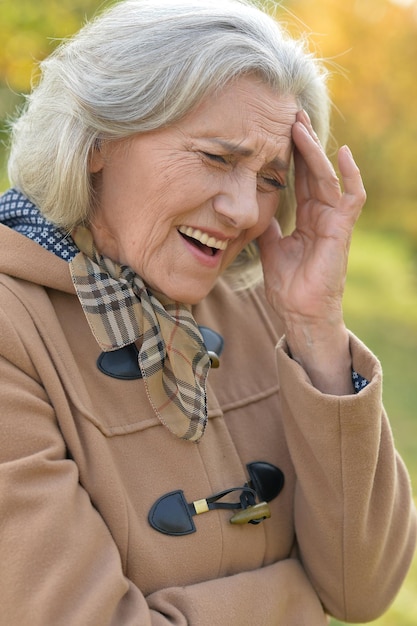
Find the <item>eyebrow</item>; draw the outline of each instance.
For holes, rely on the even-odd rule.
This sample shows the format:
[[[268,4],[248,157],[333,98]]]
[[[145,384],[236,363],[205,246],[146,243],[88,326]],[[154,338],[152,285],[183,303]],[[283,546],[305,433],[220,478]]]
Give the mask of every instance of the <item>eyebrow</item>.
[[[224,149],[228,152],[246,157],[252,156],[254,153],[253,149],[243,147],[239,144],[237,144],[215,137],[209,138],[209,142],[214,142],[220,145]],[[289,167],[289,164],[278,157],[275,157],[268,165],[274,166],[277,170],[288,171]]]

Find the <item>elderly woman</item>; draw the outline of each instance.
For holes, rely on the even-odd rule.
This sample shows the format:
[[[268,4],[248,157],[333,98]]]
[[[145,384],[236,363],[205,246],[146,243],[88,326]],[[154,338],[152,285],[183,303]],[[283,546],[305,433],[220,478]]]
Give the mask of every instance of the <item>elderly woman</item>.
[[[338,162],[343,190],[325,152],[329,106],[322,66],[259,8],[235,0],[124,0],[89,24],[42,63],[42,77],[21,117],[14,123],[9,172],[13,187],[1,199],[0,305],[1,465],[1,624],[12,626],[191,625],[195,626],[326,625],[328,614],[347,621],[369,621],[383,612],[399,590],[413,554],[416,526],[408,475],[395,450],[381,399],[381,367],[374,356],[344,325],[341,302],[351,233],[365,198],[361,177],[347,146],[339,149]]]

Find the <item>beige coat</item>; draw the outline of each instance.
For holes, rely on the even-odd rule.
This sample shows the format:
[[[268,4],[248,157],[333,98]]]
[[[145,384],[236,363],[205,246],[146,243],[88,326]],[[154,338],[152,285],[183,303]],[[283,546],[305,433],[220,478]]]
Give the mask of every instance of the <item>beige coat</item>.
[[[408,476],[394,449],[390,428],[381,404],[381,370],[377,359],[355,338],[350,339],[354,368],[372,382],[362,393],[342,398],[319,394],[311,385],[305,373],[286,353],[285,341],[280,339],[276,320],[259,293],[233,294],[222,281],[195,311],[197,321],[223,334],[225,345],[219,369],[210,371],[208,390],[209,423],[202,441],[197,444],[177,439],[157,420],[149,405],[141,380],[118,380],[99,372],[96,363],[100,350],[91,333],[72,286],[68,265],[30,240],[0,226],[0,387],[1,391],[0,502],[0,626],[274,626],[325,625],[325,611],[345,621],[366,621],[383,612],[396,594],[412,558],[416,527]],[[231,511],[210,511],[193,518],[197,532],[182,537],[157,533],[148,522],[148,512],[159,496],[181,489],[189,503],[225,489],[243,485],[248,479],[245,463],[261,460],[275,464],[285,473],[285,488],[270,504],[272,517],[257,525],[230,525]]]

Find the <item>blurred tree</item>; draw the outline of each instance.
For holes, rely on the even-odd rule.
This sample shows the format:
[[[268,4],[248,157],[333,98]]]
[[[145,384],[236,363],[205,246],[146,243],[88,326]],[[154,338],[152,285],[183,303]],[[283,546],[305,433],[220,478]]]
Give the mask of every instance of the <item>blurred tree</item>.
[[[415,76],[417,65],[417,4],[415,0],[356,0],[350,3],[339,0],[320,0],[312,3],[307,0],[284,0],[283,6],[295,14],[298,19],[290,18],[290,31],[306,32],[312,43],[312,49],[328,60],[332,75],[330,87],[337,110],[333,118],[334,135],[339,140],[350,145],[363,174],[368,193],[368,204],[364,216],[384,227],[410,233],[417,244],[417,173],[416,168],[417,120],[414,103],[417,99],[417,83]]]
[[[31,81],[31,77],[36,63],[50,53],[60,39],[67,37],[74,33],[87,18],[102,4],[110,4],[100,2],[96,0],[41,0],[37,2],[30,0],[0,0],[0,36],[2,43],[0,54],[0,81],[16,91],[27,91]]]
[[[417,246],[417,213],[415,206],[417,195],[417,175],[415,164],[415,147],[417,143],[417,118],[413,104],[417,97],[415,74],[417,63],[417,0],[357,0],[347,3],[343,0],[280,0],[270,0],[266,4],[277,17],[287,22],[292,33],[308,35],[312,50],[325,58],[332,73],[330,86],[335,105],[333,124],[334,135],[340,143],[349,143],[362,170],[368,193],[368,204],[362,220],[412,234]],[[97,10],[111,4],[112,0],[48,0],[0,0],[0,41],[0,120],[4,120],[21,100],[16,94],[29,91],[35,64],[52,51],[59,40],[70,35]]]
[[[2,43],[0,49],[0,138],[7,144],[6,121],[24,101],[22,95],[29,92],[33,79],[36,80],[36,68],[38,63],[53,50],[60,41],[75,32],[86,19],[92,16],[98,8],[111,4],[112,0],[101,1],[97,0],[40,0],[36,3],[31,0],[0,0],[0,39]],[[5,149],[0,151],[0,191],[8,184],[4,173]]]

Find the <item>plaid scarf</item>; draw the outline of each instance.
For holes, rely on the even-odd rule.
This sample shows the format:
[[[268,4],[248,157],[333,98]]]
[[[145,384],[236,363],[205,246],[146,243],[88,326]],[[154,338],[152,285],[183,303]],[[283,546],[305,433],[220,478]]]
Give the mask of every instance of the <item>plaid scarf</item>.
[[[207,421],[206,395],[205,386],[210,360],[199,330],[190,310],[186,305],[171,300],[159,293],[157,298],[148,290],[141,278],[129,267],[120,265],[99,254],[95,248],[91,232],[85,228],[78,228],[71,234],[80,251],[70,262],[71,275],[79,299],[93,334],[103,351],[112,351],[141,340],[138,359],[148,397],[154,411],[159,419],[173,434],[182,439],[198,441],[204,432]]]

